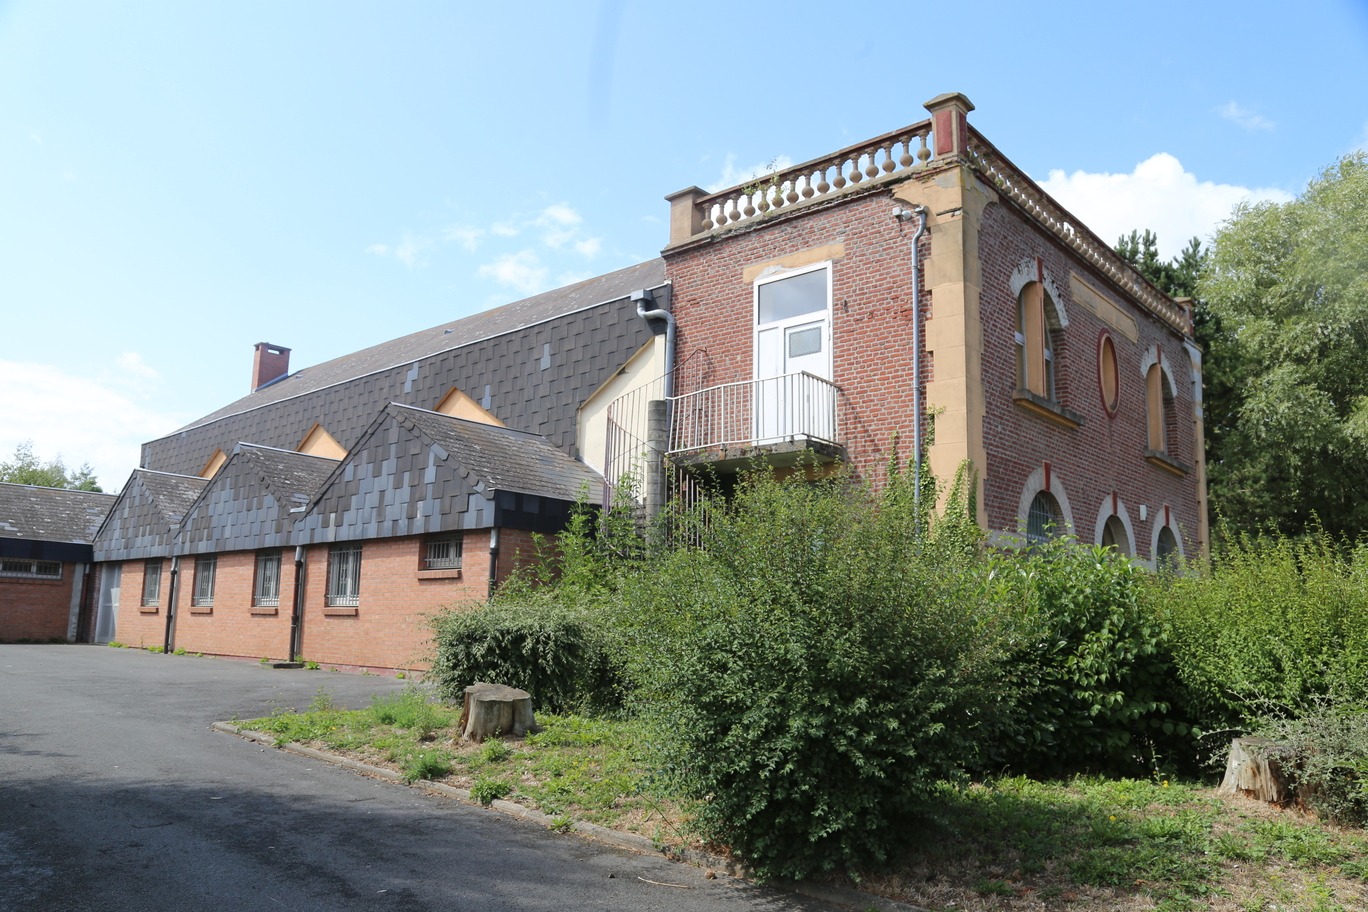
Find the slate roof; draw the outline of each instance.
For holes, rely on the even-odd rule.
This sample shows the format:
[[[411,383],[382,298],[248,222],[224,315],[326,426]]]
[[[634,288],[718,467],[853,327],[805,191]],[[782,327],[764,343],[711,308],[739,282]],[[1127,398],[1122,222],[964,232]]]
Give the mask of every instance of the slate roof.
[[[117,499],[116,495],[0,482],[0,538],[22,539],[68,543],[89,544]]]
[[[199,473],[216,448],[229,453],[239,441],[293,450],[316,421],[346,449],[351,449],[384,404],[394,401],[433,408],[454,385],[510,426],[544,435],[568,452],[575,452],[577,407],[652,337],[653,328],[639,318],[628,296],[638,288],[660,288],[665,282],[664,261],[657,259],[387,342],[294,373],[212,413],[167,436],[144,444],[141,463],[146,469],[185,474]]]
[[[284,546],[291,543],[291,533],[303,510],[338,465],[338,460],[241,443],[188,510],[176,541],[176,553],[208,553]]]
[[[573,502],[585,491],[591,503],[600,504],[603,479],[594,469],[569,457],[544,438],[524,432],[451,417],[431,411],[396,404],[390,407],[396,416],[420,430],[454,457],[458,469],[474,489],[487,492],[502,491],[521,493]]]
[[[382,410],[327,480],[293,530],[296,544],[365,540],[497,527],[553,532],[562,528],[582,490],[594,504],[600,501],[601,476],[537,435],[461,419],[392,402]]]
[[[93,541],[96,561],[144,559],[167,556],[177,530],[193,502],[208,484],[208,480],[198,477],[138,469],[132,473]]]

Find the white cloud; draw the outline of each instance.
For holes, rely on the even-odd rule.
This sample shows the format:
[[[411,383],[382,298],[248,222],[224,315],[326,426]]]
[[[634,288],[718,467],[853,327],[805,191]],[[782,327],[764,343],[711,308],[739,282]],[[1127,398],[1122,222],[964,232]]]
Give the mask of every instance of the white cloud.
[[[1170,153],[1158,153],[1141,163],[1129,174],[1051,171],[1041,186],[1109,245],[1132,230],[1152,229],[1158,236],[1160,255],[1166,259],[1176,256],[1194,235],[1206,242],[1240,200],[1286,202],[1294,196],[1278,188],[1253,188],[1198,180]]]
[[[492,225],[490,229],[490,233],[496,236],[503,237],[513,237],[518,235],[520,229],[510,222],[503,222]]]
[[[478,274],[482,277],[491,279],[500,284],[511,288],[525,295],[531,295],[545,289],[548,271],[534,251],[527,249],[514,253],[504,255],[479,267]]]
[[[542,231],[542,240],[549,247],[557,249],[574,240],[579,231],[582,218],[574,209],[563,203],[552,205],[543,210],[531,223]]]
[[[458,243],[468,251],[474,252],[480,239],[486,233],[483,229],[465,226],[451,226],[443,231],[443,239],[450,242]]]
[[[746,168],[737,168],[734,154],[729,153],[726,157],[722,173],[718,180],[704,187],[709,193],[747,183],[769,174],[787,169],[793,165],[793,161],[787,156],[779,156],[767,163],[754,165]]]
[[[159,378],[159,372],[153,367],[145,362],[141,354],[137,352],[122,352],[116,359],[116,364],[120,371],[144,379],[155,379]]]
[[[149,406],[149,397],[128,383],[127,365],[142,363],[136,354],[120,356],[110,365],[92,365],[98,377],[83,376],[53,365],[0,360],[0,386],[7,394],[0,397],[0,459],[9,458],[20,443],[32,441],[36,457],[45,461],[61,457],[70,470],[89,462],[104,490],[117,490],[140,463],[142,442],[162,436],[191,420],[187,416],[162,412]]]
[[[432,247],[434,242],[431,238],[406,231],[397,244],[376,243],[366,247],[365,252],[382,257],[393,257],[410,269],[425,264],[422,256],[425,251]]]
[[[421,262],[420,257],[422,251],[431,244],[427,239],[416,236],[406,232],[403,236],[400,243],[393,250],[394,256],[410,269]]]
[[[1249,110],[1232,100],[1217,109],[1220,116],[1247,131],[1271,131],[1276,127],[1272,121],[1257,113]]]
[[[601,250],[602,242],[600,238],[589,238],[579,241],[574,244],[575,250],[586,258],[592,258],[598,254]]]

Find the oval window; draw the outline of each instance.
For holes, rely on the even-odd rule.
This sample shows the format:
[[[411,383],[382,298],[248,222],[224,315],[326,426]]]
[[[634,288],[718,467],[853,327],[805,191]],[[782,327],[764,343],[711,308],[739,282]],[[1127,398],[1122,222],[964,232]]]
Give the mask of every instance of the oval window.
[[[1114,415],[1117,409],[1119,394],[1119,371],[1115,347],[1109,334],[1103,333],[1100,340],[1098,360],[1099,384],[1102,403],[1109,416]]]

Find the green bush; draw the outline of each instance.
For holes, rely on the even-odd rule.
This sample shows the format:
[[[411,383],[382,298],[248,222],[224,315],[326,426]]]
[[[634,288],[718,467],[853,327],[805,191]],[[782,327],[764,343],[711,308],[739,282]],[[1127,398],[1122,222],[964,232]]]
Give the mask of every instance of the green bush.
[[[1245,728],[1269,716],[1295,717],[1316,707],[1320,699],[1333,694],[1343,701],[1368,699],[1368,549],[1347,550],[1323,534],[1300,539],[1234,539],[1214,555],[1210,567],[1187,576],[1156,580],[1155,598],[1173,626],[1172,650],[1186,715],[1208,730]]]
[[[1130,775],[1156,772],[1161,763],[1186,762],[1195,748],[1188,724],[1171,716],[1169,685],[1171,667],[1167,652],[1168,628],[1143,599],[1144,572],[1114,550],[1084,546],[1070,538],[1058,538],[1022,551],[1001,553],[993,560],[993,577],[1018,616],[1010,675],[1019,689],[1013,737],[1002,745],[1001,764],[1033,775],[1106,770]]]
[[[905,835],[903,827],[921,798],[977,760],[984,742],[992,739],[1010,688],[1000,675],[1001,614],[984,602],[986,577],[969,489],[960,484],[940,519],[915,505],[912,482],[896,473],[877,494],[842,477],[814,484],[780,483],[762,474],[743,479],[729,504],[711,503],[696,546],[667,554],[625,594],[626,607],[638,616],[638,645],[649,627],[661,634],[634,665],[634,675],[652,701],[667,772],[684,792],[702,801],[695,822],[706,836],[737,851],[762,876],[801,877],[834,868],[850,869],[887,857]]]
[[[1345,825],[1368,826],[1368,710],[1361,706],[1326,700],[1296,719],[1270,720],[1260,727],[1258,735],[1288,743],[1297,762],[1291,774],[1298,794],[1320,817]]]
[[[556,713],[585,708],[607,708],[619,702],[618,676],[611,658],[602,614],[597,616],[584,607],[564,604],[567,592],[554,586],[536,592],[520,588],[479,609],[450,611],[436,618],[436,654],[431,675],[444,699],[461,701],[465,687],[480,681],[501,684],[526,690],[533,698],[536,709]]]

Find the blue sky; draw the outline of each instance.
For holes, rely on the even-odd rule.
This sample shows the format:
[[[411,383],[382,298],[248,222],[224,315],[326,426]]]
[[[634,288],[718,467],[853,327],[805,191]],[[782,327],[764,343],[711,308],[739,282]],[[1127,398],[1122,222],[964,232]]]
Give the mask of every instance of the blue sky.
[[[664,195],[684,187],[736,184],[767,164],[801,161],[925,118],[922,102],[946,91],[964,92],[977,107],[970,122],[1108,241],[1129,228],[1157,228],[1166,254],[1211,232],[1240,198],[1288,199],[1337,157],[1368,145],[1368,1],[1177,4],[867,4],[733,2],[433,3],[0,1],[0,459],[28,439],[41,457],[91,463],[107,490],[119,487],[138,462],[138,446],[247,393],[254,342],[290,346],[295,370],[409,332],[655,256],[666,241]]]

